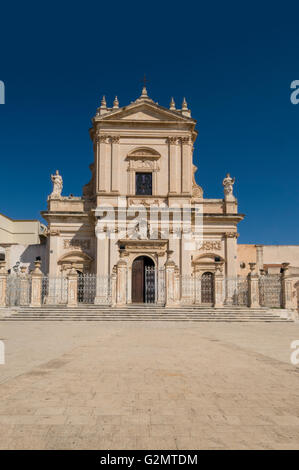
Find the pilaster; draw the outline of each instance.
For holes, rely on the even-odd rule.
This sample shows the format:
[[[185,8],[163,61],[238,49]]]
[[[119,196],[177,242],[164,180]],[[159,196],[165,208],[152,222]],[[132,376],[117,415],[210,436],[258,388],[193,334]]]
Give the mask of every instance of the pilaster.
[[[67,307],[78,307],[77,298],[78,276],[76,271],[73,267],[67,276],[68,284]]]
[[[288,309],[292,309],[293,307],[292,294],[292,277],[289,273],[289,263],[283,263],[282,266],[283,270],[281,278],[282,286],[281,285],[282,291],[282,308]]]
[[[250,308],[256,308],[260,307],[259,298],[259,276],[257,272],[255,271],[256,267],[256,263],[249,263],[251,272],[248,275],[248,303]]]
[[[6,268],[6,263],[7,262],[4,261],[0,262],[0,307],[5,307],[6,305],[6,296],[7,280],[7,276],[8,274]]]

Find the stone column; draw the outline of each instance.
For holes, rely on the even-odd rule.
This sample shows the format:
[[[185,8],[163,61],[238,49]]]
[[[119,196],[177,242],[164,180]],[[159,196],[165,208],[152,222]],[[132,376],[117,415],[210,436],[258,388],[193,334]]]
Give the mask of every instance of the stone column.
[[[119,167],[120,169],[119,160],[119,140],[120,140],[119,136],[113,136],[111,139],[112,143],[111,164],[111,191],[114,192],[119,192]]]
[[[195,266],[194,276],[195,288],[195,303],[196,305],[200,305],[201,303],[201,271],[197,268],[199,267]]]
[[[251,272],[248,275],[248,306],[251,308],[256,308],[260,307],[259,298],[259,276],[257,272],[255,271],[256,267],[256,263],[249,263]]]
[[[126,305],[127,297],[127,263],[124,257],[127,254],[123,252],[121,254],[121,259],[118,261],[117,266],[117,270],[116,291],[116,300],[117,306],[119,306]]]
[[[214,276],[214,306],[215,308],[219,308],[223,307],[224,295],[223,289],[224,287],[223,265],[223,263],[219,263],[217,264],[216,265],[216,270]]]
[[[238,233],[234,232],[227,232],[225,235],[225,243],[226,265],[226,291],[225,304],[230,305],[233,303],[232,296],[234,292],[234,281],[237,277],[237,243]]]
[[[282,266],[283,270],[281,278],[282,286],[281,285],[282,293],[282,308],[288,309],[292,309],[293,308],[292,295],[292,277],[289,273],[289,264],[291,263],[282,263]]]
[[[42,287],[42,280],[43,274],[40,268],[41,266],[41,262],[39,261],[35,261],[35,267],[31,274],[31,298],[30,307],[41,307]]]
[[[7,280],[7,276],[6,263],[5,261],[1,261],[0,264],[0,307],[5,307],[6,305],[6,294]]]
[[[117,268],[116,264],[113,268],[111,278],[111,306],[113,307],[116,305],[117,301],[116,291],[117,287]]]
[[[182,173],[181,183],[182,189],[181,187],[181,192],[187,194],[191,194],[192,190],[192,163],[191,146],[191,142],[190,137],[181,137],[182,147],[182,163],[181,167]]]
[[[26,266],[21,266],[20,269],[20,306],[23,306],[28,305],[29,301],[29,290],[28,285],[29,281],[25,271],[27,270]]]
[[[179,181],[180,181],[180,177],[178,157],[178,138],[176,137],[170,136],[172,137],[168,137],[169,149],[169,194],[177,194],[178,190],[177,186]]]
[[[109,240],[107,232],[98,233],[98,235],[96,230],[96,276],[97,274],[96,283],[96,295],[94,303],[99,305],[102,304],[107,304],[108,286],[110,272],[109,271]]]
[[[68,284],[68,286],[67,307],[77,307],[78,303],[77,302],[77,294],[78,280],[78,276],[76,271],[73,267],[67,276]]]
[[[176,303],[179,303],[180,299],[180,271],[178,267],[179,266],[176,266],[174,274],[174,284],[175,288],[174,297]]]
[[[263,270],[263,245],[255,245],[256,247],[256,258],[257,272],[260,273],[260,270]]]
[[[165,277],[166,275],[165,284],[166,291],[165,294],[165,307],[171,307],[175,305],[176,305],[175,296],[175,271],[176,267],[175,263],[172,258],[171,259],[173,253],[172,251],[168,251],[167,256],[168,254],[168,258],[165,264]]]

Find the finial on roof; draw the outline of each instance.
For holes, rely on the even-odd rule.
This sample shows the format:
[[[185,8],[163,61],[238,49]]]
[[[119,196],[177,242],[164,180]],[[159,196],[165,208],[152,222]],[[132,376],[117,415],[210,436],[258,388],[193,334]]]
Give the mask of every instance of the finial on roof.
[[[103,97],[101,101],[101,105],[100,107],[101,109],[105,109],[107,108],[105,95],[103,95]]]
[[[184,111],[188,110],[187,102],[184,96],[182,104],[182,110]]]
[[[175,110],[176,109],[175,104],[174,98],[172,96],[170,103],[170,108],[168,109],[172,110]]]
[[[119,107],[119,102],[117,97],[116,95],[113,103],[113,107],[114,109],[118,109]]]
[[[141,97],[142,98],[148,98],[147,91],[146,87],[144,86],[142,90]]]

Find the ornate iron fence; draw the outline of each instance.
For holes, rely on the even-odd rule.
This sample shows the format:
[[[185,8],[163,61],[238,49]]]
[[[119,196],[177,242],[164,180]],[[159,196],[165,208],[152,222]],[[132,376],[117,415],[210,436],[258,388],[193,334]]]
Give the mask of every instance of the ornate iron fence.
[[[96,296],[99,300],[100,304],[110,305],[112,300],[112,291],[111,276],[107,275],[98,276],[95,274],[91,274],[89,281],[90,288],[91,290],[89,299],[92,302],[84,302],[87,303],[94,303],[95,296]],[[93,292],[92,290],[95,283],[96,287],[95,295],[94,297]],[[86,298],[88,299],[88,295]]]
[[[30,304],[31,294],[31,276],[27,274],[13,274],[15,273],[7,275],[6,296],[6,306],[26,306]]]
[[[248,281],[247,277],[238,276],[236,277],[226,277],[224,283],[225,281],[225,297],[228,302],[234,305],[239,306],[248,306],[249,302],[248,287]]]
[[[81,303],[91,304],[94,303],[95,298],[96,294],[97,284],[97,280],[96,275],[92,274],[79,274],[78,277],[78,302]]]
[[[282,296],[281,275],[271,275],[267,274],[265,275],[261,275],[259,279],[259,302],[261,306],[266,307],[281,307],[282,303]]]
[[[42,296],[41,300],[43,304],[54,304],[52,305],[66,304],[68,296],[68,279],[65,277],[58,277],[44,276],[42,279]]]

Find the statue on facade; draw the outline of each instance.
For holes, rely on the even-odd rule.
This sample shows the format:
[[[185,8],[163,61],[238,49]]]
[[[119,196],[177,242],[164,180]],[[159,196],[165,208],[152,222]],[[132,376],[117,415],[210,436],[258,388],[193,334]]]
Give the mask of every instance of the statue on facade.
[[[235,182],[235,178],[232,178],[229,173],[228,173],[224,179],[223,181],[224,191],[225,200],[235,200],[235,198],[233,194],[233,186]]]
[[[53,175],[51,175],[51,179],[53,183],[53,190],[50,196],[50,198],[60,198],[63,186],[63,183],[62,176],[60,175],[58,170],[55,171],[57,172]]]

